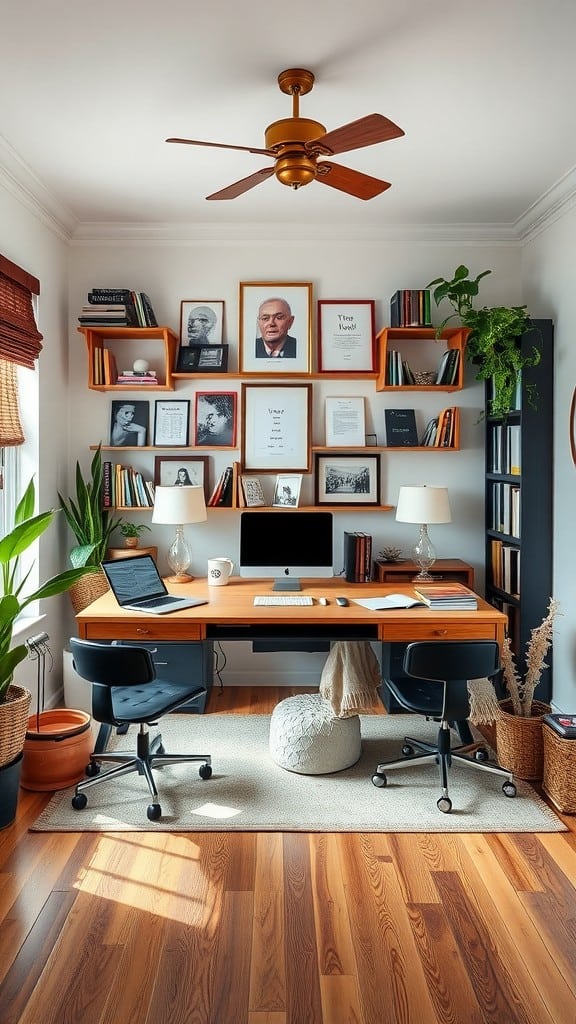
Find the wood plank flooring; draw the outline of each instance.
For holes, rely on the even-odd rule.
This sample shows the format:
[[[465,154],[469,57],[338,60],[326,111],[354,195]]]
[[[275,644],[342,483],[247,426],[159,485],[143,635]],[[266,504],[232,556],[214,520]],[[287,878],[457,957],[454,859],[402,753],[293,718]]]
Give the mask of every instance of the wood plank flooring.
[[[17,823],[0,833],[0,1021],[4,1024],[509,1024],[574,1024],[576,1020],[576,819],[565,817],[570,832],[543,834],[372,834],[186,833],[56,834],[27,832],[49,795],[22,792]],[[291,690],[235,688],[210,695],[210,713],[266,714]]]

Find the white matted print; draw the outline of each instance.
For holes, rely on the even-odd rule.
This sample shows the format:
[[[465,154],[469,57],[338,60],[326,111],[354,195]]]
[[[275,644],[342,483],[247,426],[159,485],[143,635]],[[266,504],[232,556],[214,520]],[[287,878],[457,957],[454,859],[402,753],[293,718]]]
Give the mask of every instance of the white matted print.
[[[242,282],[240,286],[240,372],[273,375],[283,375],[306,374],[310,372],[311,361],[312,305],[312,284],[301,282]]]
[[[295,508],[298,506],[302,479],[302,475],[277,475],[272,505],[275,507],[290,508]]]

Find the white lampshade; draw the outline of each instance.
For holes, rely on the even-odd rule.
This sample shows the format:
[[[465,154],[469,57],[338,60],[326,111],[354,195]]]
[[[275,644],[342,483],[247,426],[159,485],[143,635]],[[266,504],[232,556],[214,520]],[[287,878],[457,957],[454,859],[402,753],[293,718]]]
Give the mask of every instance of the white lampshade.
[[[205,521],[207,517],[203,486],[157,486],[155,490],[152,522],[162,524],[182,525]]]
[[[396,512],[396,520],[400,522],[422,524],[448,523],[452,521],[447,488],[434,486],[419,485],[417,486],[404,486],[400,488]]]

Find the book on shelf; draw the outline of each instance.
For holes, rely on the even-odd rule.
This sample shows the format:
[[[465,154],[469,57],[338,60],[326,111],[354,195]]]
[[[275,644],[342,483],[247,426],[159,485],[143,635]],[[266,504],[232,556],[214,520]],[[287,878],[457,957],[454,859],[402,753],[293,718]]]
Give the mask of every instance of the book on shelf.
[[[441,584],[434,583],[430,584],[417,582],[414,587],[415,593],[428,607],[434,610],[476,610],[478,606],[477,597],[472,591],[463,584],[456,582],[445,582]]]
[[[436,442],[436,438],[438,427],[438,416],[429,420],[424,431],[419,445],[423,447],[434,446]]]
[[[372,552],[372,537],[366,533],[348,531],[344,531],[344,565],[345,577],[348,582],[360,583],[369,582],[371,578]]]
[[[450,407],[441,411],[438,418],[435,442],[433,443],[438,447],[453,447],[455,430],[455,422],[457,411],[454,407]]]
[[[410,326],[423,327],[432,326],[431,319],[430,289],[403,289],[395,292],[390,301],[390,321],[391,327],[406,327]]]
[[[124,369],[121,372],[123,376],[135,376],[133,377],[150,376],[157,377],[157,371],[154,369],[140,370],[136,370],[132,368]]]
[[[398,409],[386,408],[385,412],[386,442],[388,447],[414,447],[418,446],[418,437],[416,425],[415,409]]]
[[[439,385],[453,385],[456,381],[459,367],[460,353],[456,347],[445,351],[440,361],[437,372],[435,383]]]
[[[232,488],[233,466],[228,466],[220,475],[207,503],[209,507],[232,507]]]
[[[103,347],[102,352],[104,376],[104,384],[109,385],[115,385],[118,379],[118,375],[115,357],[112,351]]]

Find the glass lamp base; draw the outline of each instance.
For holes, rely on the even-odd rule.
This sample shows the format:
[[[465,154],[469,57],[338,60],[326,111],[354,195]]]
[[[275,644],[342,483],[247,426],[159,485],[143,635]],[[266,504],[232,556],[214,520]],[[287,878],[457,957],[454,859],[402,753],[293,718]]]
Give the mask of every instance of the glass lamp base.
[[[169,583],[176,584],[188,583],[192,581],[194,577],[188,574],[184,573],[180,573],[175,575],[169,576],[165,578],[165,581]]]
[[[421,571],[413,578],[412,582],[434,582],[434,577],[425,569],[421,569]]]

